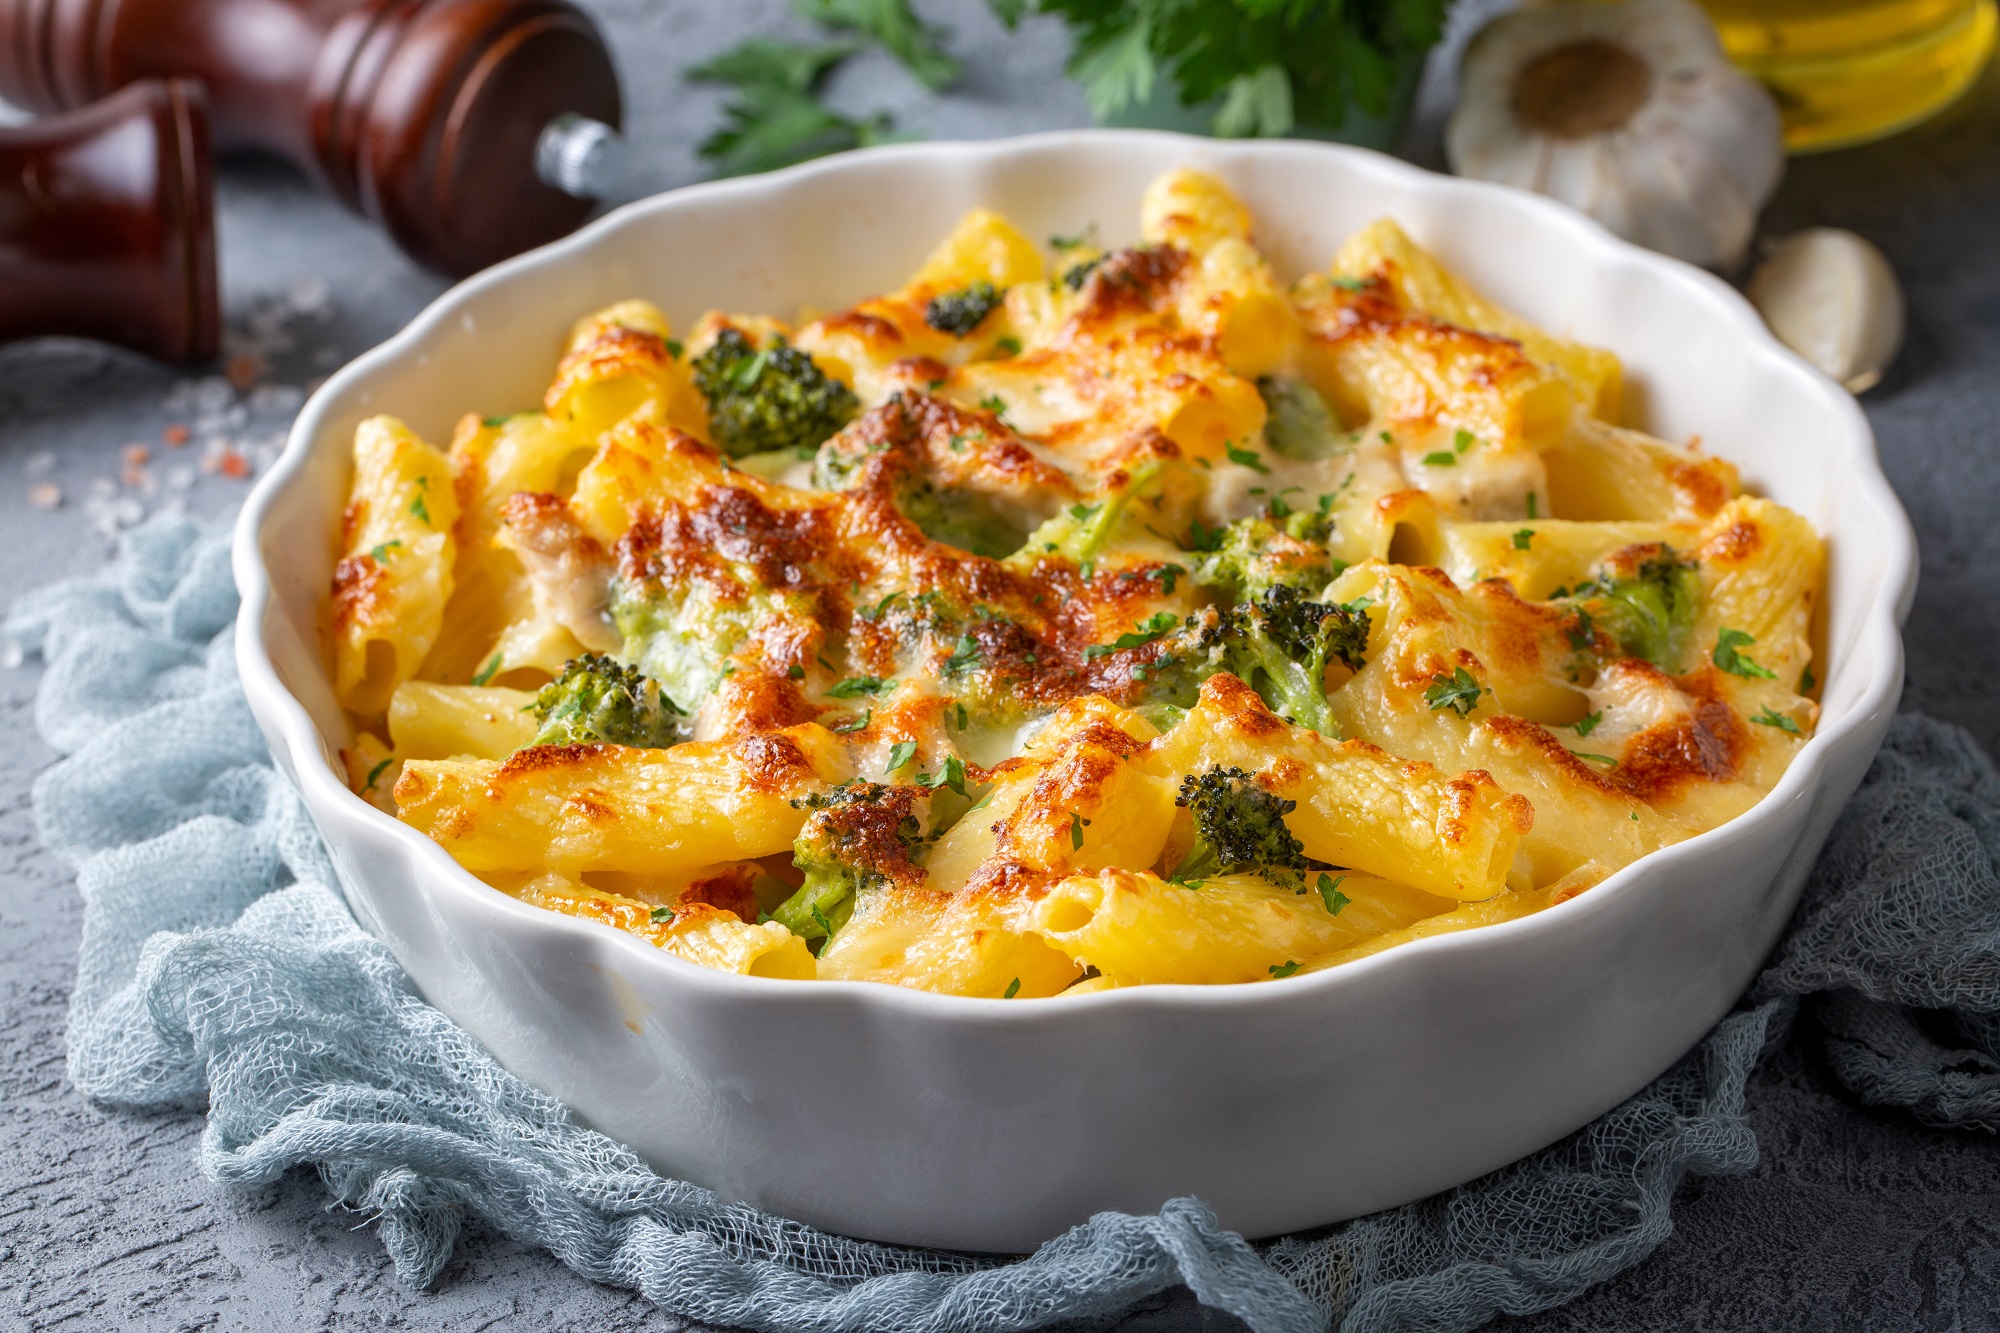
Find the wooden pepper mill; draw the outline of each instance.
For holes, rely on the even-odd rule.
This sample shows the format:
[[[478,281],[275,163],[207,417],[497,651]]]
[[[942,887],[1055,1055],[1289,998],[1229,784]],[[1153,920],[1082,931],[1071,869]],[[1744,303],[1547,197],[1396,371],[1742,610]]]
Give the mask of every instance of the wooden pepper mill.
[[[216,355],[220,329],[214,237],[212,156],[203,90],[198,83],[153,80],[137,83],[92,106],[25,126],[0,129],[0,341],[50,334],[69,334],[118,343],[169,361],[205,360]]]
[[[354,209],[380,222],[414,258],[449,272],[467,273],[570,232],[583,220],[591,203],[544,183],[536,172],[537,144],[551,121],[578,117],[616,127],[621,117],[616,73],[594,23],[568,0],[0,0],[0,98],[40,112],[76,108],[143,77],[189,77],[206,83],[218,147],[271,150],[302,165]]]

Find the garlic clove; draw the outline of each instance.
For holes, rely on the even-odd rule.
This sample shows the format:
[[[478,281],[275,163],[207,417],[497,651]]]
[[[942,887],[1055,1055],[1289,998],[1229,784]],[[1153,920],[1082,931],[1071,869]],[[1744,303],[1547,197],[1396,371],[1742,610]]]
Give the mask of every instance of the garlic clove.
[[[1708,18],[1688,0],[1615,0],[1545,5],[1501,15],[1473,38],[1462,63],[1460,99],[1447,128],[1446,151],[1457,173],[1530,189],[1569,203],[1629,240],[1699,264],[1728,269],[1740,262],[1755,231],[1757,214],[1778,183],[1784,163],[1780,117],[1769,93],[1731,65]]]
[[[1905,330],[1905,304],[1899,283],[1885,256],[1873,244],[1852,232],[1833,228],[1813,228],[1775,242],[1749,284],[1747,294],[1776,337],[1857,395],[1876,385],[1900,348]]]

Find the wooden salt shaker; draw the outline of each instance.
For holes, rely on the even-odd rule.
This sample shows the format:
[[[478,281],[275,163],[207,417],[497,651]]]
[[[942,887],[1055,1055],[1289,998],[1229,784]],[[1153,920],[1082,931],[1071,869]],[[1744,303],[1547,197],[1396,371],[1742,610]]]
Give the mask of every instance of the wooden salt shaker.
[[[218,147],[271,150],[303,166],[354,209],[382,224],[409,254],[447,272],[468,273],[572,231],[591,203],[543,183],[536,173],[536,147],[546,127],[563,116],[619,125],[620,101],[615,71],[595,25],[568,0],[0,0],[0,98],[40,112],[76,108],[140,78],[189,76],[207,85]]]
[[[220,330],[214,238],[213,181],[205,96],[199,83],[151,80],[137,83],[91,106],[24,126],[0,128],[0,341],[60,333],[111,341],[169,361],[207,360],[216,354]]]

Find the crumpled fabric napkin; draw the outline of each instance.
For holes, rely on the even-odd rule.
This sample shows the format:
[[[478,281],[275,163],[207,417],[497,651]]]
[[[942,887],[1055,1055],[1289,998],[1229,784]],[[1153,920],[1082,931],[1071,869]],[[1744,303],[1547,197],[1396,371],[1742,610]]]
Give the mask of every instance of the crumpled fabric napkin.
[[[1763,1052],[1788,1030],[1801,996],[1814,997],[1832,1068],[1859,1096],[1941,1126],[2000,1127],[2000,774],[1962,729],[1903,715],[1817,866],[1796,922],[1745,1004],[1654,1085],[1568,1139],[1488,1177],[1405,1207],[1256,1247],[1221,1228],[1199,1200],[1175,1200],[1151,1217],[1102,1213],[1018,1260],[905,1249],[827,1235],[664,1177],[498,1066],[472,1038],[419,998],[387,949],[357,928],[298,796],[274,768],[234,675],[227,534],[166,517],[134,530],[105,572],[30,593],[13,608],[5,630],[46,661],[36,725],[64,758],[39,777],[33,795],[42,838],[74,865],[87,908],[69,1029],[69,1076],[87,1095],[114,1106],[207,1108],[199,1165],[218,1182],[263,1182],[312,1164],[339,1202],[371,1213],[401,1276],[421,1286],[441,1271],[468,1212],[512,1237],[540,1242],[584,1276],[637,1289],[667,1311],[713,1324],[762,1330],[1019,1330],[1065,1320],[1098,1323],[1177,1283],[1261,1333],[1470,1330],[1495,1315],[1548,1309],[1640,1260],[1670,1234],[1673,1191],[1683,1176],[1744,1172],[1758,1156],[1744,1112],[1745,1083]]]

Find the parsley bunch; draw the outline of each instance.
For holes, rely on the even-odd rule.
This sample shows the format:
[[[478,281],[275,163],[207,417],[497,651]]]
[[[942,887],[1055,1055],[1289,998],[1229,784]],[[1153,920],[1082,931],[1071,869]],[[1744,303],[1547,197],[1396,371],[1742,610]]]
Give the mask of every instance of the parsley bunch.
[[[1102,120],[1149,98],[1162,73],[1173,78],[1183,105],[1196,106],[1220,98],[1211,128],[1219,137],[1282,136],[1299,124],[1340,127],[1351,105],[1377,117],[1389,111],[1406,61],[1432,46],[1440,38],[1447,0],[989,0],[997,15],[1011,28],[1030,12],[1062,17],[1075,40],[1067,72],[1081,84],[1094,114]]]
[[[827,76],[848,57],[872,45],[887,51],[927,88],[936,91],[956,81],[960,66],[942,49],[945,32],[916,18],[908,0],[793,0],[798,14],[832,32],[830,40],[806,44],[756,36],[685,72],[689,80],[727,85],[735,92],[724,108],[724,123],[698,150],[722,176],[753,174],[852,149],[899,139],[886,113],[860,119],[837,112],[822,101],[819,92]]]

